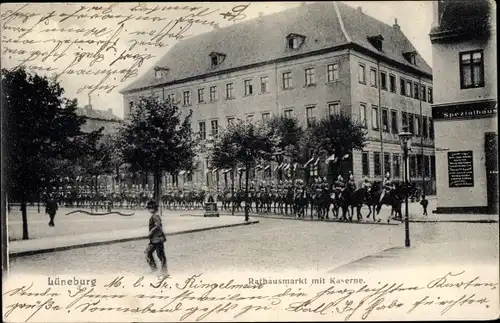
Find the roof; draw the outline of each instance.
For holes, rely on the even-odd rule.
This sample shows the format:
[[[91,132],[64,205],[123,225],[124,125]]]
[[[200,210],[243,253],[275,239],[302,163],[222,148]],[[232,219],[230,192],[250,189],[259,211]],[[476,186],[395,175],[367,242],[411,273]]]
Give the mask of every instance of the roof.
[[[416,66],[411,65],[403,56],[403,52],[416,50],[411,43],[401,31],[340,2],[336,3],[338,7],[341,19],[339,19],[333,2],[319,2],[297,7],[214,30],[187,38],[177,43],[157,62],[156,66],[169,68],[169,72],[162,79],[156,79],[152,68],[121,91],[121,93],[147,88],[211,73],[285,58],[338,46],[354,44],[407,66],[413,67],[430,75],[432,71],[430,67],[419,54],[416,59]],[[291,34],[305,35],[306,39],[304,43],[298,50],[287,50],[286,37]],[[226,54],[224,62],[215,68],[211,66],[209,55],[213,52]],[[367,37],[380,35],[384,38],[382,53],[380,52],[368,41]],[[341,20],[345,27],[346,35],[342,29]]]
[[[84,107],[78,107],[76,110],[76,114],[80,116],[83,116],[90,119],[96,119],[106,121],[119,121],[123,120],[113,114],[111,110],[97,110],[86,106]]]

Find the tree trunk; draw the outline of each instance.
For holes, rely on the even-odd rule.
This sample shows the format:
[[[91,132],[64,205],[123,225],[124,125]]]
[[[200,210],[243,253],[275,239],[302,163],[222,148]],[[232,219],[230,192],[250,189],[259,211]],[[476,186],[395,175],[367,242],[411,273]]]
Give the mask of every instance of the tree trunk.
[[[40,212],[40,190],[38,187],[37,192],[37,208],[39,214]]]
[[[154,189],[154,199],[155,201],[159,207],[160,211],[160,216],[162,215],[161,208],[161,187],[162,179],[161,172],[158,171],[154,173],[153,183]]]
[[[231,178],[232,182],[231,185],[232,207],[232,215],[234,215],[235,208],[235,204],[234,185],[234,171],[232,171],[231,174]]]
[[[248,199],[249,181],[249,165],[246,166],[245,177],[245,221],[248,222],[249,220],[249,203]]]
[[[28,231],[27,212],[27,207],[26,198],[23,196],[21,199],[21,206],[22,218],[23,236],[22,240],[28,240],[29,238]]]

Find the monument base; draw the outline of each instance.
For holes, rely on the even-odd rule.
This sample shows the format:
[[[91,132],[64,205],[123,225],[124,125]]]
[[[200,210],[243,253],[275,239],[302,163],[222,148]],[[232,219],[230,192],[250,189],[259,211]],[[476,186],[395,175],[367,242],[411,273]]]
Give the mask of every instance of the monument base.
[[[206,202],[205,205],[205,210],[204,217],[219,217],[219,213],[217,209],[217,203],[213,202]]]

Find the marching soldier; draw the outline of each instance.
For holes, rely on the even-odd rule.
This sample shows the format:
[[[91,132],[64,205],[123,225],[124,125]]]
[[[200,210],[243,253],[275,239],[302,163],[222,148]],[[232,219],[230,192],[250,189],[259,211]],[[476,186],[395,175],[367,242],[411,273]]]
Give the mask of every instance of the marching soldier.
[[[388,193],[394,188],[393,185],[394,185],[389,172],[388,173],[387,171],[386,176],[383,182],[383,187],[379,202],[383,202],[382,201],[386,193]]]

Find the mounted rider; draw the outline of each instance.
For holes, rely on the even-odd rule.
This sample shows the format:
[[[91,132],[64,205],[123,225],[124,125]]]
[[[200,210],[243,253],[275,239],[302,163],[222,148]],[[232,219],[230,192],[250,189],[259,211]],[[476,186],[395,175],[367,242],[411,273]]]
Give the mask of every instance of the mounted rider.
[[[368,177],[366,176],[365,176],[362,184],[362,188],[366,190],[368,192],[371,188],[371,182],[370,182]]]
[[[323,177],[321,185],[322,185],[322,189],[323,191],[328,192],[329,190],[329,185],[328,181],[326,177]]]
[[[391,178],[391,176],[389,172],[387,172],[385,178],[383,182],[382,192],[379,202],[383,202],[382,201],[386,193],[390,193],[394,188],[394,184]]]
[[[342,175],[338,175],[337,180],[334,184],[334,192],[336,197],[338,198],[342,192],[345,188],[345,184]]]
[[[357,187],[353,174],[351,173],[349,177],[349,180],[346,185],[348,189],[352,192],[356,191]]]

